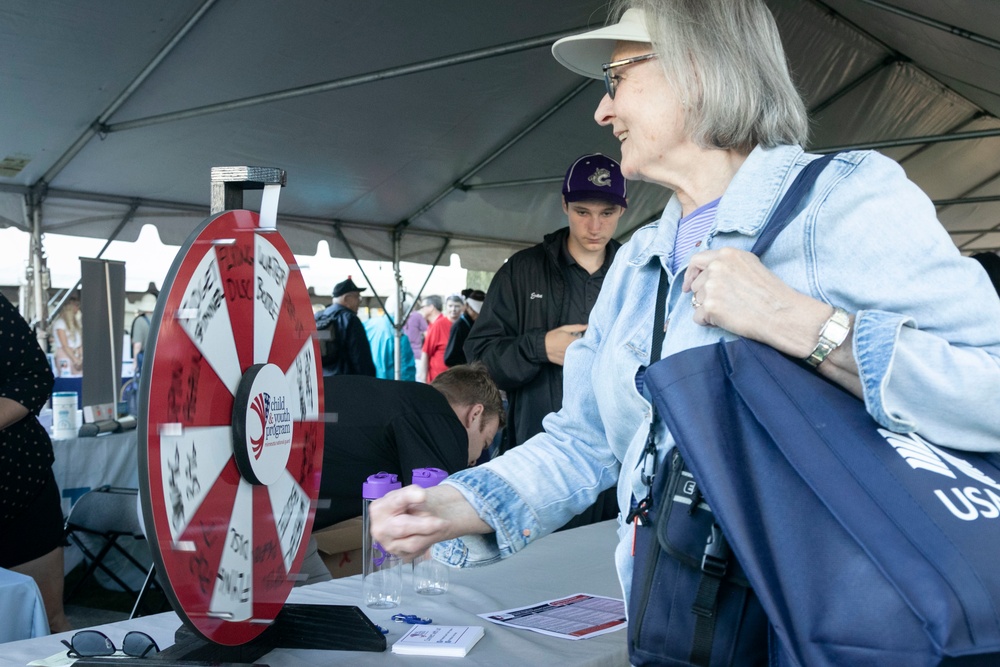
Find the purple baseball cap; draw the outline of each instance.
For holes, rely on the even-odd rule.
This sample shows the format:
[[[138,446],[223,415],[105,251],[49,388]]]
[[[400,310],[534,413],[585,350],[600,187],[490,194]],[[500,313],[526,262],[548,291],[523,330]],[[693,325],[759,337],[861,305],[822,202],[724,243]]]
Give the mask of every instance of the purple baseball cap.
[[[627,208],[627,185],[618,162],[600,153],[580,156],[571,164],[565,175],[562,191],[563,198],[567,202],[594,200],[606,201]]]

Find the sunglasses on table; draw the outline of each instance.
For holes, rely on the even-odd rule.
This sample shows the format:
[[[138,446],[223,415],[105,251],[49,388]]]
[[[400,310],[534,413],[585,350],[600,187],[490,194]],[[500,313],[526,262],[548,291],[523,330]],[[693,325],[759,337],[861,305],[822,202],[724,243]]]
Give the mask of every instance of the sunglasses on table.
[[[67,656],[73,658],[100,657],[117,655],[119,651],[110,638],[99,631],[93,630],[84,630],[76,633],[69,641],[61,640],[69,649]],[[145,633],[137,631],[130,631],[124,637],[122,643],[121,654],[132,657],[143,658],[152,653],[159,653],[159,648],[154,640]]]

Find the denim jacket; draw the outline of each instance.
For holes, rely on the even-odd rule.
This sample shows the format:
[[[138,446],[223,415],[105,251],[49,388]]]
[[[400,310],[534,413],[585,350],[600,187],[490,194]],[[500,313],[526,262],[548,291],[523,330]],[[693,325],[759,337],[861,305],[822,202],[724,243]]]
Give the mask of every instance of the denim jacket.
[[[761,259],[767,267],[794,289],[855,314],[853,343],[868,412],[882,427],[899,432],[915,432],[940,445],[971,450],[1000,450],[1000,302],[985,272],[974,259],[963,258],[937,219],[933,205],[896,163],[873,151],[840,154],[822,173],[801,210]],[[456,474],[445,482],[456,487],[496,532],[485,536],[469,536],[436,546],[436,556],[456,566],[481,565],[509,555],[556,528],[593,501],[598,492],[618,481],[619,535],[616,564],[627,599],[631,574],[631,527],[621,523],[633,501],[646,493],[640,479],[641,456],[651,416],[650,400],[638,392],[633,379],[639,367],[649,363],[653,310],[660,266],[668,271],[681,207],[675,195],[658,221],[638,230],[618,254],[591,315],[586,335],[568,348],[565,360],[563,408],[544,419],[545,432],[485,465]],[[754,150],[734,177],[719,204],[717,218],[701,247],[750,249],[772,210],[803,166],[816,157],[795,146]],[[682,294],[683,270],[671,276],[663,356],[734,337],[726,330],[694,324],[690,295]],[[660,470],[673,441],[663,426],[657,436]]]

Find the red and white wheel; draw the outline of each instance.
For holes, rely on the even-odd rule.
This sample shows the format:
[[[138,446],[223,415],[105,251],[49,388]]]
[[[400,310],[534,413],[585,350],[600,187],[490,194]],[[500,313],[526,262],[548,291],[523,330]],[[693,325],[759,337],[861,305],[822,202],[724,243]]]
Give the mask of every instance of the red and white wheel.
[[[205,221],[180,250],[168,274],[152,318],[140,388],[139,475],[145,525],[157,573],[176,612],[197,634],[223,645],[245,644],[263,632],[281,610],[300,568],[314,516],[322,466],[323,385],[313,313],[307,290],[287,244],[276,230],[259,228],[259,215],[248,210],[227,211]]]

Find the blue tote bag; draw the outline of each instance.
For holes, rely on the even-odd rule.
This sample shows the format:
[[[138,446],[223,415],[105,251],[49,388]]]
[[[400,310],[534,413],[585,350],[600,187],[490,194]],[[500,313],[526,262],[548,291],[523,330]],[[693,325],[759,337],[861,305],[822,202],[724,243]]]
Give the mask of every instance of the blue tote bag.
[[[645,375],[656,405],[765,612],[771,627],[771,665],[844,666],[1000,665],[1000,457],[940,448],[914,435],[895,434],[879,427],[858,399],[798,362],[761,343],[741,339],[679,352],[650,366]],[[761,255],[787,221],[774,216],[754,251]]]

